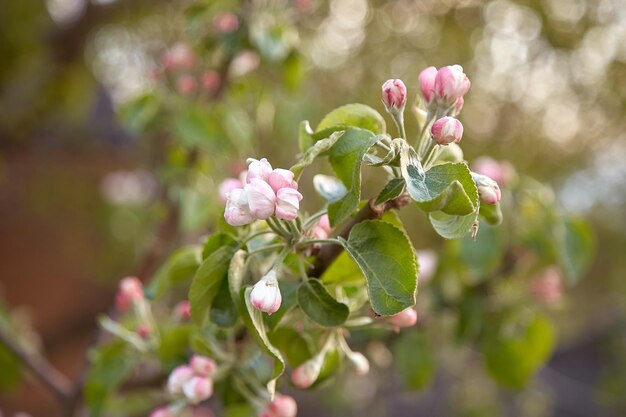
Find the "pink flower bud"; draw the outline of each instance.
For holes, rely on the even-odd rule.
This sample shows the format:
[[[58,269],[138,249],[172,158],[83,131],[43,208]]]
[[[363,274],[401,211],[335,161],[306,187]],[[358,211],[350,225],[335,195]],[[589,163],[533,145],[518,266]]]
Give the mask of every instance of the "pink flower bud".
[[[185,321],[189,321],[191,318],[191,313],[189,301],[185,300],[177,304],[175,308],[176,315],[180,320]]]
[[[176,84],[178,92],[184,95],[189,95],[193,93],[197,90],[197,82],[195,78],[191,75],[184,75],[179,77]]]
[[[324,239],[328,237],[332,229],[330,225],[329,218],[327,214],[326,214],[321,217],[316,225],[312,229],[312,236],[317,239]]]
[[[191,359],[189,365],[192,369],[196,375],[211,378],[215,373],[217,366],[214,360],[210,358],[204,356],[198,355],[194,355]]]
[[[367,374],[370,369],[370,365],[368,360],[362,353],[357,352],[349,351],[351,352],[346,352],[346,356],[352,365],[357,375],[363,376]]]
[[[405,328],[414,326],[417,322],[417,314],[416,310],[410,307],[406,309],[395,315],[388,317],[387,320],[391,325],[397,328]]]
[[[162,60],[163,64],[166,69],[175,71],[182,70],[192,70],[196,63],[196,56],[190,47],[186,43],[179,42],[170,48],[163,56]]]
[[[211,380],[205,377],[197,376],[193,376],[189,381],[184,384],[182,389],[185,396],[189,402],[194,405],[199,403],[207,399],[212,395],[213,391],[213,384]]]
[[[282,188],[277,192],[276,213],[276,217],[286,220],[294,220],[298,217],[299,203],[303,197],[301,193],[292,188]]]
[[[251,223],[254,219],[250,211],[247,193],[242,188],[235,188],[228,195],[227,201],[224,214],[224,217],[227,223],[233,226],[239,226]]]
[[[499,202],[501,198],[501,192],[497,182],[487,176],[479,174],[472,172],[472,177],[477,187],[479,195],[482,201],[487,204],[493,205]]]
[[[464,105],[464,99],[463,97],[459,97],[455,102],[453,112],[452,110],[452,115],[456,117],[461,111]]]
[[[428,104],[433,101],[435,93],[435,79],[437,75],[437,69],[433,66],[423,69],[419,75],[419,79],[420,89],[425,100],[427,105]]]
[[[269,176],[272,171],[272,167],[265,157],[260,160],[257,160],[249,157],[248,161],[248,169],[246,182],[249,183],[254,179],[260,179],[267,182]]]
[[[561,273],[558,267],[553,266],[542,271],[530,282],[530,291],[536,300],[548,306],[552,306],[556,304],[561,300],[563,291],[563,286]]]
[[[272,402],[269,403],[266,412],[271,417],[296,417],[297,413],[297,404],[295,400],[290,396],[286,395],[277,394]]]
[[[151,332],[150,328],[146,325],[142,324],[137,327],[136,332],[142,339],[146,339],[150,336]]]
[[[149,417],[176,417],[176,414],[170,411],[168,407],[162,406],[164,407],[159,407],[155,409],[150,413]]]
[[[280,307],[282,300],[282,296],[279,287],[275,270],[271,270],[255,284],[250,294],[250,302],[258,310],[271,314],[277,311]]]
[[[212,94],[219,88],[220,82],[220,76],[218,72],[213,70],[209,70],[204,72],[201,76],[200,81],[200,85],[203,90],[207,92]]]
[[[183,390],[183,386],[189,381],[190,381],[194,374],[192,368],[185,365],[181,365],[174,369],[170,374],[168,378],[167,385],[167,389],[170,394],[175,395],[182,394]]]
[[[228,199],[228,194],[233,190],[237,188],[243,188],[243,183],[239,179],[233,178],[227,178],[219,185],[219,198],[222,203],[226,203]]]
[[[453,105],[459,97],[461,97],[465,95],[469,89],[471,84],[468,78],[463,71],[463,68],[459,65],[453,65],[451,66],[442,67],[437,73],[434,84],[434,89],[436,94],[436,98],[443,103],[449,105]]]
[[[143,299],[144,297],[142,283],[137,277],[126,277],[120,281],[115,299],[116,307],[121,311],[126,311],[135,303]]]
[[[441,145],[447,145],[451,143],[456,143],[461,140],[463,133],[463,127],[460,121],[452,117],[445,116],[437,120],[431,127],[431,133],[434,140]]]
[[[248,184],[243,186],[248,198],[248,203],[252,216],[257,219],[266,219],[274,214],[276,202],[276,195],[270,185],[265,181],[258,178],[253,178],[251,181],[248,177]]]
[[[322,357],[317,356],[305,362],[294,370],[291,375],[291,380],[294,385],[300,388],[304,389],[309,387],[316,381],[319,376],[323,362]]]
[[[382,86],[382,96],[383,102],[388,112],[390,112],[399,110],[402,111],[406,105],[407,95],[407,90],[405,84],[399,79],[389,79]]]
[[[217,33],[229,33],[233,32],[237,30],[239,26],[239,19],[235,14],[231,13],[224,13],[215,17],[214,23],[214,27]]]
[[[298,189],[298,185],[294,178],[295,178],[294,173],[289,170],[281,169],[274,169],[268,176],[267,180],[273,190],[277,193],[282,188],[292,188],[296,190]]]

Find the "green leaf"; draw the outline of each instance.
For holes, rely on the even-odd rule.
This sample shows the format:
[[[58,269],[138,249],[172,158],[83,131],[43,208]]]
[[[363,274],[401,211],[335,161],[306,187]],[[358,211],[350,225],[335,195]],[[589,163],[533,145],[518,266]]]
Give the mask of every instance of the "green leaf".
[[[202,260],[204,260],[210,256],[214,252],[223,246],[230,246],[234,239],[232,236],[226,233],[214,233],[208,237],[203,246],[202,251]]]
[[[503,238],[499,228],[488,225],[482,225],[479,234],[474,241],[469,234],[457,241],[451,242],[457,249],[458,260],[475,275],[473,284],[474,284],[487,278],[500,266],[503,254]]]
[[[491,376],[500,384],[508,388],[517,389],[523,388],[534,374],[544,363],[549,357],[555,346],[555,331],[550,321],[541,316],[535,316],[527,325],[523,333],[519,335],[493,335],[485,341],[484,352],[485,365]]]
[[[104,409],[109,398],[123,380],[132,370],[139,358],[128,351],[126,344],[119,340],[106,345],[100,346],[95,350],[90,353],[90,360],[91,364],[86,377],[84,391],[85,402],[92,416],[98,417]]]
[[[314,145],[315,140],[312,136],[314,133],[308,121],[301,121],[299,128],[299,135],[298,139],[300,152],[304,153]]]
[[[377,314],[384,316],[396,314],[405,309],[415,304],[415,295],[417,287],[417,270],[415,252],[406,234],[398,228],[387,222],[370,220],[361,222],[353,227],[347,241],[342,240],[345,249],[362,271],[366,279],[371,306]]]
[[[378,205],[390,200],[396,198],[401,195],[404,190],[406,184],[404,178],[393,178],[387,183],[376,199],[375,205]]]
[[[244,320],[248,326],[249,330],[253,333],[260,342],[265,352],[274,359],[274,367],[271,380],[267,384],[267,388],[272,398],[274,394],[276,386],[276,381],[284,371],[285,367],[285,362],[280,352],[269,340],[263,318],[263,313],[255,308],[251,303],[250,298],[252,287],[247,287],[243,293],[244,300],[248,316],[248,320]]]
[[[441,236],[447,239],[456,239],[464,236],[471,232],[474,226],[478,224],[478,214],[474,213],[464,216],[451,215],[441,212],[433,212],[429,214],[429,219],[436,232]]]
[[[297,292],[297,297],[298,303],[303,312],[313,321],[325,327],[334,327],[343,324],[347,319],[350,312],[347,305],[339,302],[329,294],[322,284],[316,279],[310,279],[301,284]]]
[[[211,148],[215,147],[218,143],[223,142],[223,133],[221,128],[214,118],[213,114],[207,110],[197,107],[192,107],[183,111],[177,112],[173,122],[173,131],[176,137],[179,139],[180,143],[188,147],[196,147]]]
[[[224,237],[224,245],[215,250],[202,262],[195,275],[189,291],[189,299],[192,317],[196,323],[202,324],[210,310],[212,304],[215,297],[218,293],[222,284],[222,281],[226,279],[229,265],[234,254],[239,248],[238,242],[231,238]]]
[[[159,359],[163,362],[165,368],[171,368],[180,363],[186,361],[187,357],[187,350],[189,346],[192,329],[192,325],[183,325],[177,324],[177,325],[161,328],[159,331],[161,337],[161,341],[158,350]]]
[[[231,299],[228,279],[223,279],[218,290],[218,292],[214,299],[212,304],[211,304],[209,317],[211,322],[223,328],[230,328],[236,324],[238,317],[238,309]]]
[[[172,287],[187,284],[193,277],[200,264],[201,252],[199,246],[188,246],[179,249],[173,253],[161,268],[155,274],[146,290],[146,295],[152,299],[158,299],[168,292]]]
[[[478,207],[478,193],[469,169],[465,163],[445,163],[434,166],[427,171],[423,170],[416,152],[406,145],[401,154],[401,170],[406,183],[408,193],[421,209],[427,212],[440,211],[452,215],[467,215],[475,211]]]
[[[303,169],[311,164],[320,154],[329,150],[345,132],[342,131],[337,131],[330,135],[328,138],[322,139],[316,142],[305,151],[297,164],[293,165],[290,169],[296,176],[299,176]]]
[[[0,368],[3,372],[0,372],[0,390],[7,390],[13,387],[19,383],[21,375],[21,367],[20,363],[11,352],[2,345],[0,345]]]
[[[299,332],[289,327],[281,327],[270,333],[268,336],[273,345],[283,354],[291,368],[295,368],[312,357],[312,353],[309,344]]]
[[[385,133],[386,129],[385,122],[382,116],[374,109],[364,104],[355,103],[342,106],[328,113],[322,120],[317,127],[314,139],[320,139],[326,137],[333,131],[355,128],[365,129],[375,134],[380,134]]]
[[[361,163],[364,155],[367,151],[378,139],[367,130],[359,129],[349,129],[344,134],[330,150],[329,162],[338,177],[343,183],[349,191],[344,197],[337,201],[331,203],[328,208],[328,212],[331,224],[335,225],[342,222],[357,208],[361,195]]]
[[[233,256],[228,269],[228,284],[231,300],[238,310],[240,315],[245,318],[247,315],[247,311],[245,305],[241,299],[241,291],[246,273],[245,263],[246,253],[244,250],[238,250]]]
[[[490,225],[499,225],[503,219],[503,215],[501,210],[500,203],[492,205],[481,203],[479,213]]]
[[[570,284],[576,283],[588,268],[593,256],[595,243],[593,234],[589,226],[583,219],[571,217],[567,217],[563,221],[560,238],[557,240],[558,244],[558,254],[560,263],[564,271],[566,278]]]
[[[358,266],[346,252],[342,252],[323,273],[320,279],[325,285],[334,285],[339,284],[345,286],[361,285],[365,283],[365,279],[363,274]]]
[[[416,332],[403,333],[403,334],[394,347],[394,363],[396,370],[402,378],[404,384],[408,389],[415,390],[422,389],[430,383],[435,375],[436,363],[432,349],[424,335]]]
[[[127,129],[135,133],[138,133],[143,131],[156,120],[160,106],[157,97],[153,94],[145,94],[129,101],[121,106],[120,111],[120,117],[122,122]]]
[[[280,308],[273,314],[265,316],[265,320],[266,324],[270,330],[274,330],[278,325],[282,319],[297,303],[296,296],[299,285],[298,283],[279,281],[279,287],[281,294],[282,300]]]

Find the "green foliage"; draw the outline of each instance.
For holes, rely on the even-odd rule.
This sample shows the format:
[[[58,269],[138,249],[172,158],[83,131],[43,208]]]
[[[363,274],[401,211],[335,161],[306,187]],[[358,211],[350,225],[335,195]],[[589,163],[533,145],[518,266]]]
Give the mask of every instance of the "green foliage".
[[[282,327],[275,330],[268,335],[270,341],[282,354],[291,368],[295,368],[303,363],[312,357],[311,349],[308,342],[300,333],[289,327]]]
[[[327,138],[319,140],[306,149],[299,162],[289,169],[297,176],[301,173],[303,169],[311,164],[315,159],[317,157],[324,152],[328,151],[344,133],[343,131],[334,132]]]
[[[344,197],[337,201],[331,203],[328,207],[328,213],[332,225],[339,224],[349,216],[357,207],[359,203],[361,194],[361,163],[364,155],[378,139],[368,130],[351,128],[346,131],[337,142],[329,151],[329,161],[336,174],[346,187],[348,192]]]
[[[344,130],[352,128],[358,128],[367,130],[375,134],[381,134],[386,132],[386,125],[382,116],[374,109],[366,105],[357,103],[353,103],[337,108],[326,115],[318,125],[314,135],[315,139],[320,139],[326,137],[333,131]]]
[[[516,334],[505,334],[502,330],[488,337],[483,348],[486,367],[490,374],[499,384],[512,389],[520,389],[524,387],[532,376],[544,363],[549,357],[554,349],[556,338],[555,331],[550,321],[546,318],[538,315],[534,317]]]
[[[297,297],[298,305],[307,316],[315,322],[323,326],[330,327],[338,326],[344,323],[347,319],[350,312],[348,306],[339,302],[329,294],[320,281],[316,279],[309,279],[301,284],[297,292]]]
[[[225,235],[219,235],[216,237],[211,237],[207,245],[212,246],[216,241],[223,242],[223,245],[211,252],[204,260],[198,269],[191,284],[189,292],[189,299],[192,316],[195,322],[201,324],[205,319],[209,312],[214,299],[219,292],[223,281],[227,279],[228,268],[231,260],[239,245],[235,240]]]
[[[391,224],[381,221],[365,221],[353,226],[347,241],[341,240],[346,250],[362,271],[367,281],[367,286],[371,305],[376,313],[383,316],[396,314],[408,307],[414,305],[417,286],[417,269],[414,249],[404,232]]]
[[[97,417],[104,411],[109,398],[115,391],[119,385],[132,370],[139,358],[130,352],[128,346],[123,342],[119,340],[100,346],[90,353],[90,360],[91,366],[87,374],[84,389],[84,396],[86,404],[92,416]]]
[[[403,334],[395,344],[393,351],[395,369],[401,377],[405,387],[411,390],[418,390],[427,386],[432,380],[435,374],[436,368],[435,356],[433,351],[426,336],[417,332],[408,332]]]
[[[471,232],[473,228],[477,225],[478,217],[478,213],[473,213],[463,216],[451,215],[439,211],[435,212],[429,213],[429,219],[436,232],[441,236],[447,239],[456,239],[461,238]]]
[[[197,246],[188,246],[176,250],[164,264],[159,269],[151,280],[149,285],[146,289],[146,295],[153,299],[159,299],[174,287],[177,286],[187,285],[196,272],[200,264],[201,249]]]
[[[8,390],[16,386],[20,382],[21,374],[21,366],[12,353],[2,345],[0,345],[0,369],[3,369],[0,373],[0,390]]]
[[[588,224],[583,219],[570,217],[563,218],[563,220],[559,235],[557,251],[560,263],[565,273],[565,276],[570,284],[576,283],[587,270],[592,259],[595,243],[593,234]]]
[[[165,326],[159,330],[161,340],[158,349],[158,354],[159,358],[166,369],[170,369],[181,363],[186,361],[188,354],[187,352],[190,344],[190,338],[193,328],[191,325],[184,325],[179,324],[175,325]]]
[[[401,195],[405,188],[406,184],[405,180],[402,178],[393,178],[387,183],[383,189],[376,198],[375,203],[377,205],[393,199]]]

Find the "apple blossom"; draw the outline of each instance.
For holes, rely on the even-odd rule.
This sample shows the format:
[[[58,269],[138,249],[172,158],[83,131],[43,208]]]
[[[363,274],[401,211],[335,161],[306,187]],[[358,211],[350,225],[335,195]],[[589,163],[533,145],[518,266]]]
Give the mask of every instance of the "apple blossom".
[[[441,145],[447,145],[451,143],[456,143],[461,140],[463,133],[463,127],[460,121],[452,117],[445,116],[437,120],[431,127],[431,133],[434,140]]]
[[[282,188],[277,192],[276,211],[276,217],[286,220],[294,220],[298,217],[299,203],[303,199],[303,195],[293,188]]]
[[[191,380],[194,375],[193,369],[189,366],[185,365],[182,365],[175,368],[170,374],[168,378],[167,385],[167,389],[170,394],[174,395],[181,394],[183,389],[184,384]]]
[[[163,406],[155,409],[149,414],[149,417],[176,417],[176,414],[171,411],[170,411],[168,407]]]
[[[223,13],[215,17],[214,26],[215,30],[219,33],[229,33],[233,32],[237,30],[239,26],[239,20],[237,16],[233,13]]]
[[[215,373],[217,366],[214,360],[210,358],[204,356],[198,355],[194,355],[191,359],[189,365],[196,375],[201,376],[208,377],[212,377]]]
[[[265,412],[268,416],[273,417],[295,417],[297,414],[297,403],[292,397],[287,395],[277,394],[274,399],[274,400],[269,403]]]
[[[269,184],[276,193],[282,188],[292,188],[296,190],[298,189],[298,185],[294,178],[295,178],[294,173],[289,170],[282,169],[278,168],[273,170],[268,176],[267,180]]]
[[[274,214],[276,203],[276,194],[269,184],[263,180],[258,178],[248,179],[248,184],[244,185],[244,189],[248,199],[248,203],[251,215],[257,219],[266,219]]]
[[[317,239],[324,239],[328,237],[332,229],[330,225],[329,216],[326,214],[321,217],[313,228],[311,232],[313,237]]]
[[[185,321],[189,321],[191,318],[191,313],[189,301],[185,300],[177,304],[175,308],[176,315],[180,320]]]
[[[207,399],[212,395],[213,391],[213,382],[208,378],[200,376],[194,376],[188,381],[184,384],[182,388],[183,392],[189,403],[194,405],[199,403]]]
[[[192,49],[186,43],[179,42],[174,45],[167,51],[163,54],[162,60],[164,67],[168,70],[172,70],[176,71],[181,70],[191,70],[196,64],[196,56]]]
[[[244,186],[241,180],[236,178],[226,178],[219,186],[218,193],[219,191],[219,198],[222,203],[226,203],[228,199],[228,194],[233,190],[237,188],[243,188]]]
[[[419,77],[419,81],[420,89],[425,100],[426,104],[428,104],[432,102],[434,98],[435,79],[437,75],[437,69],[433,66],[426,68],[420,72]]]
[[[477,187],[479,195],[482,201],[487,204],[493,205],[499,202],[501,198],[501,192],[497,182],[490,177],[472,172],[472,177]]]
[[[253,158],[249,158],[247,161],[248,165],[248,169],[246,182],[250,183],[252,179],[260,179],[267,182],[269,176],[273,169],[271,165],[266,158],[262,158],[261,160],[257,160]]]
[[[183,75],[177,79],[176,86],[178,92],[184,95],[189,95],[193,93],[197,90],[197,82],[195,78],[191,75]]]
[[[239,226],[251,223],[254,219],[251,213],[248,201],[248,194],[241,188],[234,188],[228,195],[224,216],[227,223],[233,226]]]
[[[130,307],[130,306],[139,301],[144,299],[143,286],[140,280],[135,277],[126,277],[120,281],[115,299],[116,308],[121,311],[127,311]]]
[[[401,79],[388,79],[382,86],[382,99],[387,111],[391,113],[396,112],[402,112],[406,104],[407,98],[407,90],[405,85]]]
[[[280,307],[282,300],[281,293],[278,284],[276,270],[271,270],[255,284],[250,294],[250,302],[258,310],[271,314],[277,311]]]
[[[397,328],[403,328],[410,327],[414,326],[417,322],[417,314],[416,310],[410,307],[397,314],[388,317],[387,320],[391,325]]]
[[[220,86],[221,78],[218,72],[214,70],[209,70],[202,73],[200,77],[200,86],[203,90],[212,94],[216,92]]]
[[[471,84],[468,78],[463,71],[463,68],[459,65],[451,65],[439,69],[434,81],[434,88],[437,100],[449,106],[454,105],[457,99],[464,96],[470,88]]]
[[[292,371],[291,380],[294,385],[302,389],[310,387],[318,378],[323,364],[323,356],[318,355],[302,364]]]

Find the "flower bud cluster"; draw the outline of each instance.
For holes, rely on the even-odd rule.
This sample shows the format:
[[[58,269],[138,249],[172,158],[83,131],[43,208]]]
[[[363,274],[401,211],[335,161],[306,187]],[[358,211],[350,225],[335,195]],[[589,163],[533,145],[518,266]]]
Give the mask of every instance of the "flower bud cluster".
[[[433,107],[441,106],[447,109],[453,105],[455,113],[457,115],[463,105],[463,98],[470,88],[471,84],[463,69],[460,65],[452,65],[443,67],[438,70],[432,66],[425,69],[420,73],[419,77],[420,89],[429,110]]]
[[[282,302],[282,297],[278,283],[276,270],[273,269],[261,278],[254,286],[250,294],[250,301],[253,306],[260,311],[272,314],[278,310]]]
[[[266,408],[260,415],[260,417],[296,417],[297,413],[297,403],[292,397],[287,395],[277,394],[274,399],[274,400],[269,403]]]
[[[298,191],[298,185],[292,172],[284,169],[273,169],[268,160],[264,158],[260,160],[248,159],[249,163],[246,182],[241,188],[233,188],[228,192],[224,216],[227,223],[233,226],[239,226],[248,224],[258,219],[265,220],[272,216],[286,220],[293,220],[298,217],[299,203],[303,197]]]
[[[221,76],[217,71],[210,69],[202,70],[198,64],[199,60],[197,56],[190,46],[183,42],[178,42],[164,52],[161,58],[161,63],[167,75],[172,77],[172,80],[177,91],[183,95],[191,95],[200,90],[213,95],[220,88]],[[156,77],[161,76],[157,72]]]
[[[210,358],[198,355],[194,355],[188,364],[179,366],[170,373],[167,383],[167,390],[172,396],[184,398],[190,404],[195,405],[209,398],[213,392],[213,377],[217,368],[215,362]]]

